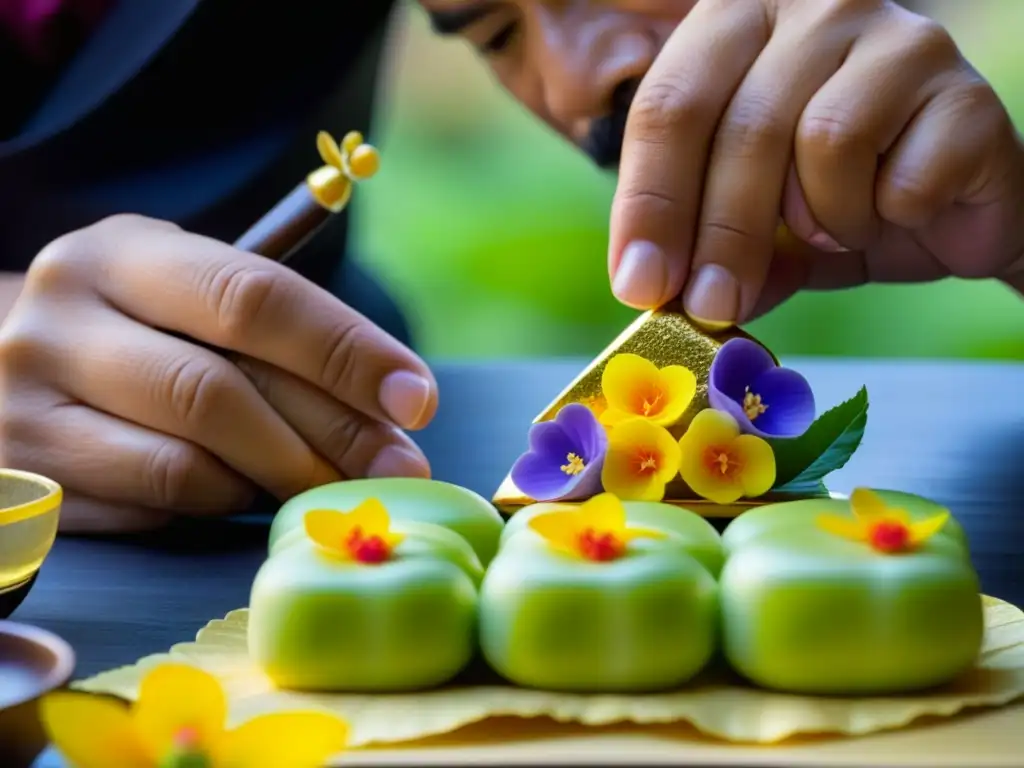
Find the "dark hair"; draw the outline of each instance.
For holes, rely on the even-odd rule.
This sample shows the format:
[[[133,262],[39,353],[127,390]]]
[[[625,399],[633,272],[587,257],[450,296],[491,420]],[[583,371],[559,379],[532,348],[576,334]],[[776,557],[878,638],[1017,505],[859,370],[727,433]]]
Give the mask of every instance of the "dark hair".
[[[599,167],[610,170],[617,169],[620,161],[625,129],[630,107],[639,85],[639,80],[630,80],[617,87],[613,93],[610,108],[610,113],[592,121],[588,135],[581,143],[580,147]]]

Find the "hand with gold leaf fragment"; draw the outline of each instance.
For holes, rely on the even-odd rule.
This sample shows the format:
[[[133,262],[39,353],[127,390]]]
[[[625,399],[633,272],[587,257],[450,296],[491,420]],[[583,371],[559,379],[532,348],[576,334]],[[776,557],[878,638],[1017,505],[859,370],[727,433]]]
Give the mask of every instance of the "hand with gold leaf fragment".
[[[681,293],[688,314],[714,328],[750,319],[803,288],[835,289],[867,282],[924,282],[951,276],[1001,279],[1021,290],[1024,273],[1024,147],[996,93],[962,56],[945,28],[888,0],[707,0],[695,4],[667,41],[637,91],[627,122],[612,222],[610,262],[616,294],[629,305],[655,306]]]
[[[540,0],[422,0],[438,33],[464,35],[514,97],[603,168],[620,170],[612,212],[608,270],[616,297],[633,308],[653,308],[682,296],[687,311],[710,327],[750,320],[802,289],[836,289],[868,282],[926,282],[949,276],[1000,279],[1024,292],[1024,147],[996,93],[962,56],[944,27],[890,0],[587,0],[567,4]]]

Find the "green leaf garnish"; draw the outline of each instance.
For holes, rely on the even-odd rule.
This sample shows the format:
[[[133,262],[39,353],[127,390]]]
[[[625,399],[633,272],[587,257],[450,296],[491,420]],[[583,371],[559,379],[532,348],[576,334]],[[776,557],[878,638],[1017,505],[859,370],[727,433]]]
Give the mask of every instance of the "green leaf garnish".
[[[862,387],[855,396],[820,415],[802,436],[791,439],[768,440],[776,456],[776,481],[772,491],[803,494],[820,492],[825,476],[845,465],[860,445],[867,422],[868,396],[866,388]]]

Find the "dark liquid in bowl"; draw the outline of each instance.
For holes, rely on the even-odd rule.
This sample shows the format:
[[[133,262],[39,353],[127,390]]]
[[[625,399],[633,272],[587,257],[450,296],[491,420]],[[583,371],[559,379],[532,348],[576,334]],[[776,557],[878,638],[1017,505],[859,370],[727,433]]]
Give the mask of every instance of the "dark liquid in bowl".
[[[6,619],[19,607],[31,589],[36,580],[36,573],[31,578],[23,583],[0,593],[0,619]]]

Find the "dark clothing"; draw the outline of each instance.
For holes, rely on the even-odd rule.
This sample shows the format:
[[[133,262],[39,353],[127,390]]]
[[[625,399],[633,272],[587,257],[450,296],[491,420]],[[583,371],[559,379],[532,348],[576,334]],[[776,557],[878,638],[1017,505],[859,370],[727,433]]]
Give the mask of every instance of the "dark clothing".
[[[353,5],[336,0],[254,3],[248,0],[130,0],[119,4],[91,35],[41,99],[23,94],[21,104],[1,104],[5,134],[0,141],[0,270],[21,272],[48,241],[114,213],[132,212],[173,221],[187,229],[231,243],[318,164],[314,136],[320,128],[338,135],[353,128],[369,132],[376,77],[392,1],[381,0]],[[406,334],[399,312],[373,283],[343,262],[348,217],[342,213],[290,263],[297,271],[328,288],[400,337]]]

